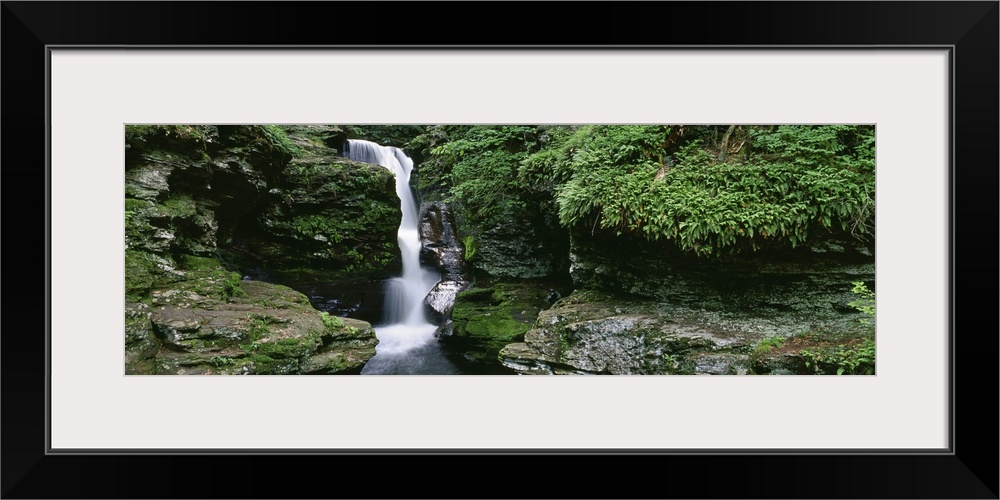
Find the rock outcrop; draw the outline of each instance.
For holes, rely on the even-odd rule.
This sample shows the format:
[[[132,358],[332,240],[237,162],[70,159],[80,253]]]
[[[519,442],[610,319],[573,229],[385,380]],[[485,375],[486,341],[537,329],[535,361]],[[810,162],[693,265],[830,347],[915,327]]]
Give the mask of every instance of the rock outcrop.
[[[807,367],[796,350],[791,356],[784,356],[787,351],[771,353],[770,347],[791,339],[790,344],[835,346],[853,344],[864,340],[867,334],[859,324],[859,314],[843,314],[835,318],[813,318],[808,320],[792,315],[774,315],[766,311],[712,311],[654,301],[634,296],[626,297],[585,290],[575,292],[539,314],[534,326],[524,334],[524,341],[506,346],[499,354],[505,366],[526,374],[707,374],[724,375],[755,373],[802,373]]]
[[[569,267],[568,256],[569,241],[568,234],[559,224],[555,210],[550,203],[530,202],[519,213],[505,213],[500,223],[480,228],[476,222],[459,220],[460,226],[467,229],[463,234],[474,236],[475,257],[469,264],[476,269],[496,278],[512,280],[534,279],[539,280],[564,280]]]
[[[460,353],[468,361],[490,364],[498,364],[498,352],[507,344],[522,340],[525,333],[531,328],[541,311],[549,306],[546,300],[549,289],[539,284],[527,282],[516,283],[502,282],[487,288],[475,288],[459,293],[456,300],[450,325],[443,329],[441,339],[449,350]]]
[[[343,140],[335,127],[288,127],[289,135],[281,128],[258,126],[131,126],[126,135],[126,231],[128,248],[158,254],[218,255],[247,274],[296,280],[298,274],[322,274],[327,281],[370,275],[385,277],[398,271],[399,261],[396,239],[400,211],[392,174],[380,166],[348,161],[338,155],[338,151],[327,144]]]
[[[329,316],[314,309],[306,296],[280,285],[240,279],[244,276],[288,282],[320,274],[326,282],[392,275],[400,263],[395,239],[400,214],[392,174],[380,167],[346,160],[336,155],[344,136],[336,127],[212,126],[129,126],[126,130],[125,195],[125,294],[126,302],[125,361],[127,373],[354,373],[373,355],[377,341],[369,323]]]
[[[420,208],[418,229],[421,242],[421,262],[436,268],[441,272],[441,279],[429,293],[425,300],[431,315],[437,324],[445,324],[449,322],[453,306],[458,293],[468,288],[470,284],[466,271],[464,256],[465,250],[456,233],[454,216],[449,205],[443,202],[428,202],[422,204]]]
[[[324,374],[357,373],[374,354],[377,341],[370,324],[361,321],[330,316],[313,309],[304,295],[285,286],[250,280],[240,280],[238,274],[226,271],[211,260],[191,257],[186,270],[174,269],[163,270],[159,285],[151,291],[148,302],[130,302],[126,309],[126,374]]]
[[[718,257],[693,257],[681,252],[668,243],[600,235],[574,235],[572,240],[570,273],[576,289],[604,290],[614,293],[635,295],[680,306],[716,311],[756,311],[777,316],[836,317],[855,311],[846,304],[852,300],[851,283],[857,281],[874,282],[874,249],[872,245],[845,237],[816,237],[795,249],[765,251]]]

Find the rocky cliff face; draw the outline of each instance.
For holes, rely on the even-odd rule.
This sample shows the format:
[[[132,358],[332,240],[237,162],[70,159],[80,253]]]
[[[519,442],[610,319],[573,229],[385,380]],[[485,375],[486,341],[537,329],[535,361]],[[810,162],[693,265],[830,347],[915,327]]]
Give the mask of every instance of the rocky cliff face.
[[[569,266],[568,257],[569,240],[567,231],[560,226],[555,211],[551,204],[532,201],[525,203],[525,207],[517,213],[504,214],[502,222],[486,227],[480,227],[472,221],[458,220],[464,236],[474,236],[475,257],[469,264],[474,268],[495,278],[519,280],[529,279],[546,280],[560,280],[566,278],[566,272]]]
[[[126,225],[129,248],[159,254],[220,255],[242,269],[268,273],[319,272],[336,278],[369,273],[390,275],[398,264],[395,237],[400,213],[391,173],[381,167],[344,160],[322,140],[334,134],[329,127],[296,127],[291,130],[301,135],[274,136],[285,131],[266,127],[163,127],[140,127],[128,134],[126,145]]]
[[[285,280],[320,274],[329,281],[391,275],[399,267],[395,235],[400,215],[392,174],[380,167],[348,161],[336,156],[344,135],[335,127],[191,126],[129,126],[126,131],[125,196],[127,336],[126,361],[128,373],[333,373],[357,371],[374,352],[375,338],[367,322],[337,327],[337,319],[325,321],[301,294],[277,285],[241,280],[241,276]],[[255,321],[275,326],[271,336],[253,325]]]
[[[858,298],[851,291],[853,281],[874,281],[874,250],[863,243],[841,238],[818,238],[809,245],[792,251],[713,258],[690,258],[665,245],[621,239],[577,236],[573,238],[571,275],[577,291],[539,314],[536,322],[524,335],[524,341],[507,345],[499,354],[506,366],[525,373],[667,374],[814,373],[817,364],[807,362],[810,355],[832,359],[839,355],[852,356],[874,332],[861,326],[864,316],[848,303]],[[837,371],[829,362],[822,370]]]
[[[791,314],[829,316],[856,312],[846,304],[854,298],[850,293],[852,281],[874,281],[874,247],[842,235],[835,237],[817,235],[809,244],[782,251],[775,250],[708,258],[685,255],[668,244],[602,236],[595,237],[575,235],[572,241],[570,274],[576,287],[629,294],[682,306],[715,310],[753,310],[780,315]]]

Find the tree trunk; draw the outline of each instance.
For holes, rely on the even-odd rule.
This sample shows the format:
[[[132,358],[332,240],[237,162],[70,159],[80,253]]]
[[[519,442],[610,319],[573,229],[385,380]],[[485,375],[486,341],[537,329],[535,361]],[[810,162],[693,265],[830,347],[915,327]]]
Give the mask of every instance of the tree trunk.
[[[724,135],[720,144],[720,151],[718,155],[718,159],[721,163],[721,161],[725,161],[728,148],[728,144],[732,133],[735,129],[737,125],[730,125]]]

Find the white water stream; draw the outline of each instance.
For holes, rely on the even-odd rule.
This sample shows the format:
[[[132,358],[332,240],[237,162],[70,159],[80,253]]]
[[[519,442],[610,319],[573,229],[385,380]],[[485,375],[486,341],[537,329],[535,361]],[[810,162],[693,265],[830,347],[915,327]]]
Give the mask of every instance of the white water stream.
[[[392,171],[396,179],[396,191],[401,203],[402,217],[398,232],[398,241],[402,259],[402,276],[388,280],[384,308],[383,324],[374,326],[379,341],[375,355],[362,370],[362,374],[407,374],[454,373],[455,368],[441,353],[434,334],[438,326],[428,321],[425,312],[424,299],[441,278],[436,270],[422,266],[419,261],[421,246],[418,230],[418,206],[410,186],[410,176],[414,162],[396,147],[384,147],[373,142],[361,140],[348,140],[343,156],[353,160],[380,165]]]

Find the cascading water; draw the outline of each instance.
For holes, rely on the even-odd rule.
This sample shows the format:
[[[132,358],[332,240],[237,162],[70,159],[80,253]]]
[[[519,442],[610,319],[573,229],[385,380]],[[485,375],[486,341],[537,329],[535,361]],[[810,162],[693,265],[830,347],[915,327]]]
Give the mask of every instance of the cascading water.
[[[396,147],[385,147],[365,140],[347,140],[344,156],[352,160],[380,165],[390,170],[396,177],[396,191],[401,203],[402,217],[398,232],[398,241],[402,259],[402,276],[388,280],[384,308],[383,324],[374,326],[379,341],[375,356],[366,365],[361,374],[408,374],[455,373],[456,369],[444,356],[434,337],[437,326],[426,319],[424,299],[440,279],[440,273],[420,265],[419,257],[421,246],[418,230],[418,206],[409,183],[414,162]]]

